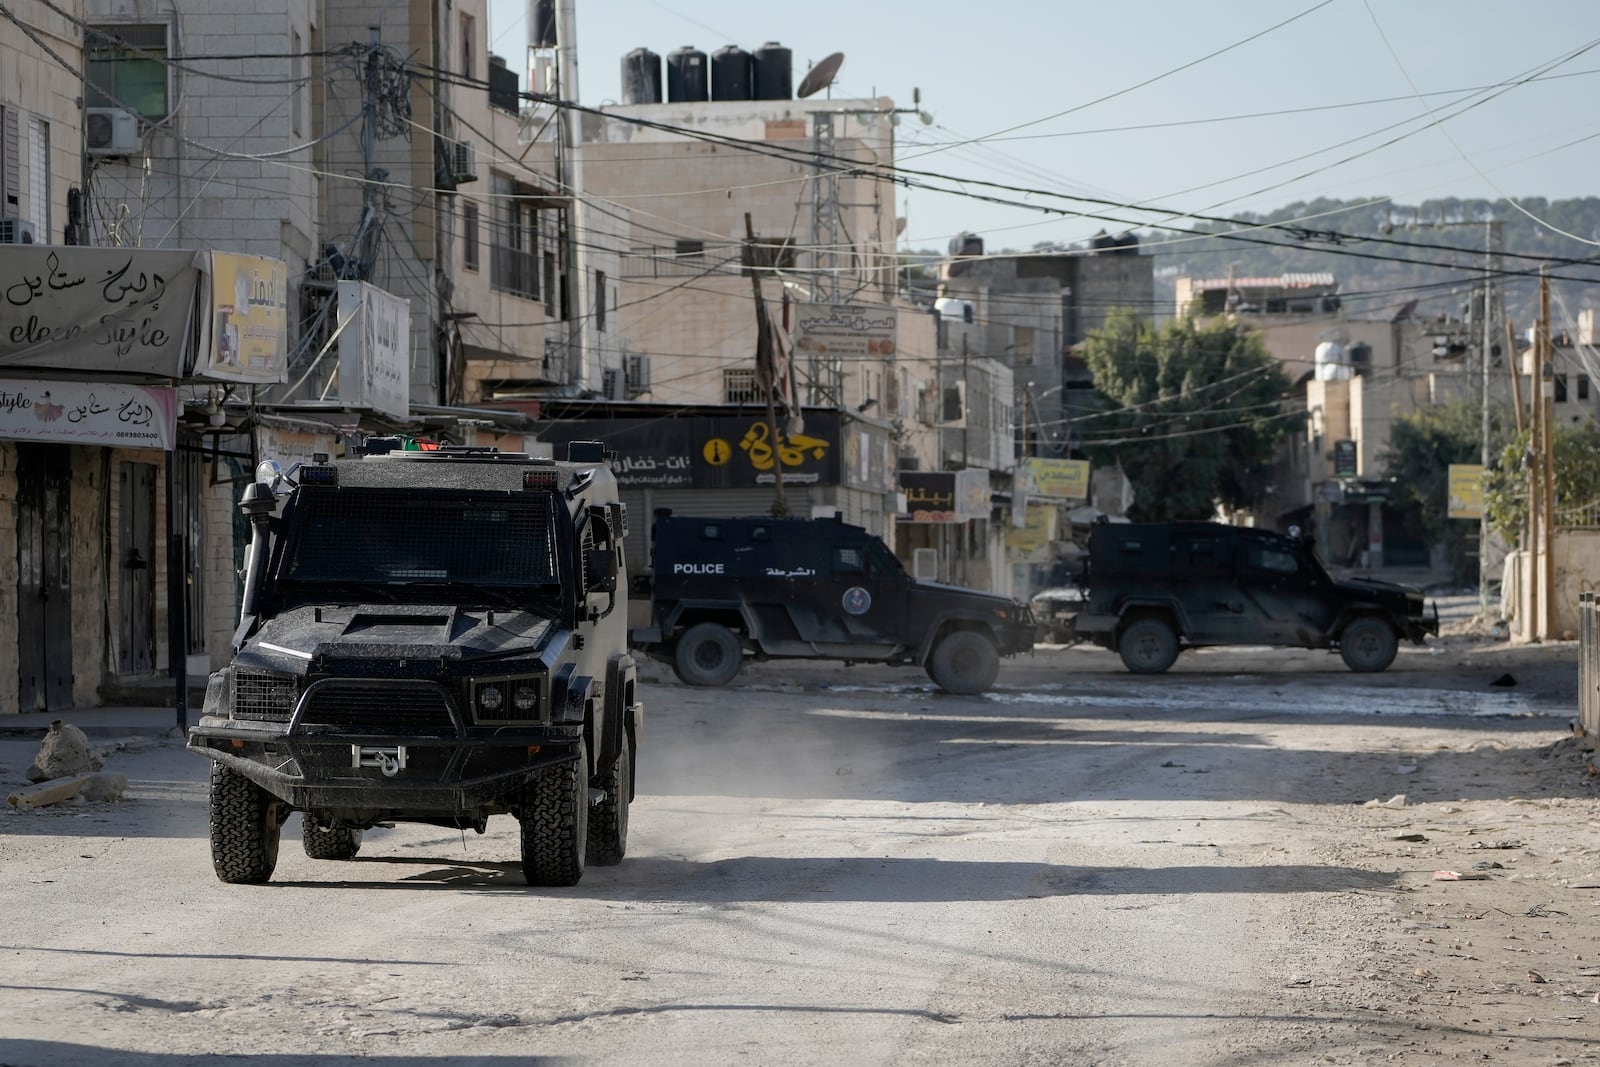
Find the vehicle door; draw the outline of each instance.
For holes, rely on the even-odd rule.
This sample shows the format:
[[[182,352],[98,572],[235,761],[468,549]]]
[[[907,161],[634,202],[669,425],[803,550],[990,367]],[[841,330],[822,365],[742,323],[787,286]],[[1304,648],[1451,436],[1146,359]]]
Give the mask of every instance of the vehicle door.
[[[1178,533],[1175,537],[1170,569],[1186,622],[1186,637],[1192,644],[1230,644],[1250,640],[1251,626],[1244,623],[1247,615],[1244,599],[1239,593],[1235,565],[1235,545],[1232,530]]]
[[[1298,546],[1281,538],[1247,531],[1240,534],[1238,553],[1238,592],[1243,604],[1243,621],[1260,635],[1250,643],[1294,645],[1307,643],[1326,625],[1320,618],[1321,592],[1318,587],[1319,573]]]
[[[850,539],[833,541],[829,546],[825,564],[827,572],[818,585],[825,589],[826,608],[838,622],[846,641],[865,644],[900,644],[905,627],[907,577],[884,545],[874,540]]]

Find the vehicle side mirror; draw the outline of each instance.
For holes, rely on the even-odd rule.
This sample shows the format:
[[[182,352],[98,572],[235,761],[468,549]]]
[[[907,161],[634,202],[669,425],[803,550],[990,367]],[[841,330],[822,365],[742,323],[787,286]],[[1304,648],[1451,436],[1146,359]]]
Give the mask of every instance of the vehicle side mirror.
[[[615,593],[618,569],[616,550],[612,548],[603,549],[589,549],[585,552],[584,567],[587,583],[586,593],[600,592]]]

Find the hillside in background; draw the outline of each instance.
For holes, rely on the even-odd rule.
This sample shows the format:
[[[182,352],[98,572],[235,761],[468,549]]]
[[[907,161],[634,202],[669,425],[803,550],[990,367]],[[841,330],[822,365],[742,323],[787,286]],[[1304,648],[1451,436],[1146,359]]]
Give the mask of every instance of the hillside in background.
[[[1407,206],[1373,197],[1356,200],[1323,199],[1294,202],[1266,215],[1243,213],[1231,225],[1204,223],[1189,230],[1137,230],[1148,252],[1156,256],[1156,308],[1147,310],[1162,316],[1172,314],[1176,277],[1214,278],[1275,276],[1290,272],[1331,272],[1339,282],[1349,314],[1357,318],[1388,319],[1415,299],[1417,315],[1463,317],[1484,268],[1485,219],[1501,220],[1504,251],[1573,262],[1548,264],[1552,279],[1552,329],[1575,334],[1577,313],[1584,307],[1600,307],[1600,196],[1560,200],[1531,197],[1518,202],[1546,226],[1501,201],[1444,198]],[[1504,255],[1498,265],[1506,312],[1520,332],[1536,318],[1539,261]],[[903,252],[901,261],[923,267],[944,257],[938,251]],[[1251,229],[1267,222],[1292,226],[1295,231]]]

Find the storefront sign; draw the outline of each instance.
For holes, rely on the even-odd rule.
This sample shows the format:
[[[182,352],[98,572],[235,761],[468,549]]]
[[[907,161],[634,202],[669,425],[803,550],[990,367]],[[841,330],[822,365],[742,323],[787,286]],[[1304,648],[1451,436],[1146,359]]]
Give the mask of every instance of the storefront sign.
[[[1032,458],[1022,460],[1031,481],[1030,495],[1081,502],[1088,501],[1089,491],[1090,466],[1088,461]]]
[[[1455,518],[1477,520],[1482,519],[1484,503],[1483,483],[1484,479],[1484,469],[1482,465],[1472,464],[1449,464],[1448,469],[1448,518]]]
[[[956,510],[962,520],[979,519],[989,519],[991,511],[990,477],[987,468],[968,468],[955,473]]]
[[[253,384],[277,383],[286,380],[287,352],[287,265],[282,261],[264,257],[215,252],[209,254],[207,316],[203,323],[201,355],[194,372],[197,378]]]
[[[410,388],[409,378],[410,322],[410,302],[362,281],[340,281],[337,286],[339,334],[339,389],[341,401],[352,406],[368,406],[401,419],[409,418]]]
[[[166,387],[37,380],[0,380],[0,438],[12,440],[171,450],[175,439],[178,404],[174,388]]]
[[[1055,504],[1029,504],[1026,508],[1025,523],[1019,527],[1008,528],[1005,535],[1009,561],[1014,562],[1044,562],[1047,551],[1055,539],[1058,511]]]
[[[913,523],[958,523],[966,520],[957,512],[957,489],[955,472],[900,472],[899,480],[906,502],[906,510],[901,519]]]
[[[196,300],[204,258],[191,251],[177,251],[69,246],[9,245],[0,261],[0,368],[67,369],[90,373],[102,372],[176,379],[185,376],[193,331]]]
[[[829,359],[854,358],[893,358],[896,351],[898,314],[895,308],[881,305],[860,305],[802,303],[793,305],[795,328],[793,332],[795,351]]]
[[[804,432],[776,442],[766,418],[749,414],[655,418],[591,419],[543,423],[539,429],[540,440],[555,446],[555,455],[562,455],[567,441],[597,440],[618,454],[613,468],[619,485],[625,488],[748,488],[774,485],[779,467],[786,485],[833,486],[841,484],[840,457],[840,418],[835,411],[806,411]]]

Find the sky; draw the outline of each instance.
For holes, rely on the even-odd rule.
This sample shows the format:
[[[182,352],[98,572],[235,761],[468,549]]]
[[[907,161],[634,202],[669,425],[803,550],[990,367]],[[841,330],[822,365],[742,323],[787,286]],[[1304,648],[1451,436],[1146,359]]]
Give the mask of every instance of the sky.
[[[936,173],[943,188],[981,180],[1025,188],[1021,194],[965,185],[964,189],[1019,202],[1004,206],[928,189],[903,190],[897,212],[906,218],[901,247],[943,250],[957,232],[979,233],[990,251],[1076,241],[1127,225],[1070,215],[1088,209],[1130,222],[1187,224],[1182,214],[1230,216],[1319,198],[1390,198],[1404,206],[1439,197],[1559,199],[1600,194],[1600,4],[1581,0],[1236,0],[1204,5],[1187,0],[818,0],[781,4],[743,0],[575,0],[581,102],[592,107],[619,101],[621,56],[642,45],[662,56],[686,44],[710,53],[730,43],[752,50],[772,40],[792,49],[796,82],[809,65],[838,50],[846,56],[832,92],[836,99],[888,96],[909,109],[916,88],[931,125],[903,115],[896,150],[901,166]],[[525,71],[528,20],[525,0],[490,0],[490,49]],[[1070,197],[1112,201],[1114,209]]]

